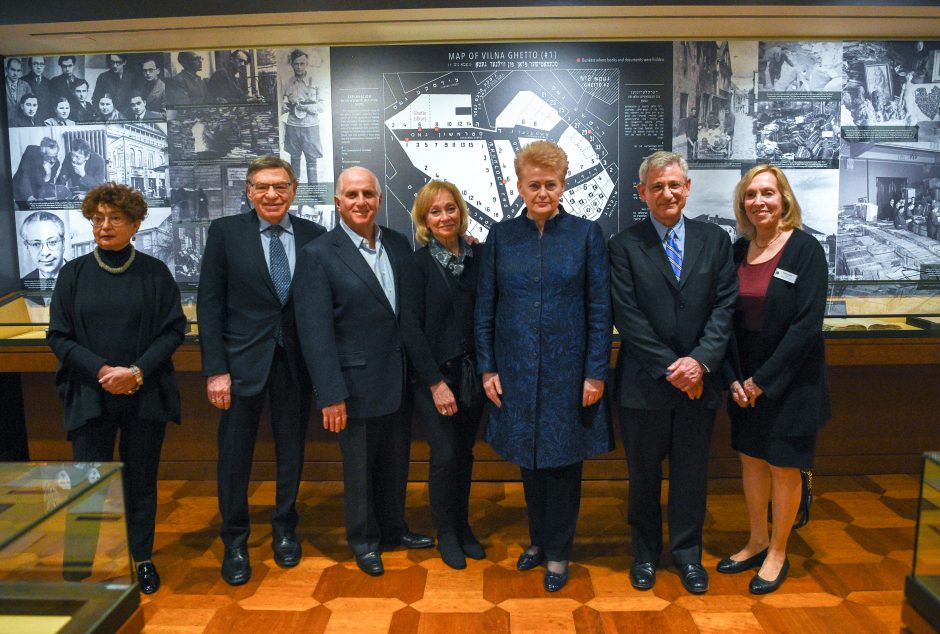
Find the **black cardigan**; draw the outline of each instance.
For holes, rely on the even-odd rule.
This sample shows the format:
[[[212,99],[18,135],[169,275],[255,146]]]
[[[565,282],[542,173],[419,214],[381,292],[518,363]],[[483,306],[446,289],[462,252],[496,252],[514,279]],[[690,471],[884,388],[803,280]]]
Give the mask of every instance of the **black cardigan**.
[[[448,272],[450,287],[446,285],[440,266],[432,257],[428,246],[420,249],[410,256],[403,265],[401,279],[401,293],[402,303],[400,319],[401,332],[408,356],[420,383],[426,386],[434,385],[444,379],[440,365],[464,353],[464,341],[472,348],[474,340],[473,327],[473,309],[475,301],[478,272],[482,257],[482,244],[471,245],[472,254],[464,259],[465,268],[459,281]],[[468,314],[458,318],[454,313],[454,303],[452,293],[464,292],[461,303],[469,306]]]
[[[753,409],[742,410],[729,397],[728,404],[730,417],[759,417],[775,437],[814,435],[831,418],[831,406],[826,374],[825,350],[822,330],[828,286],[828,268],[824,251],[817,239],[795,228],[779,260],[777,269],[797,276],[792,282],[775,276],[770,279],[765,300],[763,323],[759,335],[749,334],[747,340],[751,342],[750,357],[760,360],[752,379],[764,392]],[[726,368],[728,382],[745,380],[737,350],[744,340],[741,312],[736,311],[734,317],[734,340],[729,349],[729,364]],[[739,265],[746,257],[749,241],[743,238],[733,244],[734,265]]]

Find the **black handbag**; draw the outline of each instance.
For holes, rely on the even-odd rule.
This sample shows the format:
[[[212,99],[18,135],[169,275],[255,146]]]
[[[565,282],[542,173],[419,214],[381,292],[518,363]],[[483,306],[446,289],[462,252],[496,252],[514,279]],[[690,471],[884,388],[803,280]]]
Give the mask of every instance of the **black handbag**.
[[[462,341],[461,345],[464,352],[458,360],[459,366],[458,370],[457,399],[459,403],[469,408],[477,405],[481,402],[483,395],[482,379],[477,370],[475,358],[466,341]],[[440,273],[447,287],[455,312],[457,308],[454,302],[452,286],[448,274],[440,264],[432,256],[433,265]]]

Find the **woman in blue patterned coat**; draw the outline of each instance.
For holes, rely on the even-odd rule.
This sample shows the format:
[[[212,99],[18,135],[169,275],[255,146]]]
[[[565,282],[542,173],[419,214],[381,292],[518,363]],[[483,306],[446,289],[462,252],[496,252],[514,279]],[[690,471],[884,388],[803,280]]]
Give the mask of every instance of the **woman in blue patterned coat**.
[[[516,568],[527,571],[547,561],[543,586],[552,593],[567,583],[570,552],[579,510],[583,459],[612,450],[606,407],[602,401],[610,356],[611,320],[608,261],[603,233],[596,223],[568,214],[559,204],[569,163],[563,150],[549,141],[536,141],[518,153],[515,163],[519,191],[526,205],[518,216],[492,226],[487,239],[479,276],[475,322],[478,365],[490,405],[486,439],[504,459],[520,465],[527,506],[531,545],[519,558]]]

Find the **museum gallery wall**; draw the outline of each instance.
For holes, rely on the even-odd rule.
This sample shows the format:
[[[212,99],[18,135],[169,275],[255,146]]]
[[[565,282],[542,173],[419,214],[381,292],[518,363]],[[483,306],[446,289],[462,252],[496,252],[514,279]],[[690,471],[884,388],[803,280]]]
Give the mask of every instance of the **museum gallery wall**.
[[[260,154],[278,154],[293,164],[300,181],[294,212],[331,228],[336,221],[332,198],[334,176],[345,167],[362,164],[379,174],[385,197],[379,221],[412,236],[409,211],[417,190],[432,177],[457,183],[470,206],[470,233],[483,240],[492,224],[521,211],[512,160],[518,150],[536,139],[550,139],[566,149],[570,165],[564,202],[567,211],[599,222],[609,236],[642,219],[646,213],[634,190],[639,162],[653,150],[668,147],[688,158],[693,182],[686,215],[718,224],[736,237],[730,194],[743,171],[758,162],[772,162],[785,168],[802,207],[805,229],[821,240],[835,280],[919,280],[940,278],[940,42],[890,41],[679,41],[602,43],[527,43],[358,47],[297,47],[7,58],[5,67],[11,167],[20,274],[26,289],[51,289],[61,264],[94,248],[90,224],[81,216],[80,202],[87,189],[107,180],[127,183],[143,192],[151,209],[135,240],[136,247],[166,262],[182,286],[196,285],[208,226],[215,217],[246,212],[245,177],[247,161]]]

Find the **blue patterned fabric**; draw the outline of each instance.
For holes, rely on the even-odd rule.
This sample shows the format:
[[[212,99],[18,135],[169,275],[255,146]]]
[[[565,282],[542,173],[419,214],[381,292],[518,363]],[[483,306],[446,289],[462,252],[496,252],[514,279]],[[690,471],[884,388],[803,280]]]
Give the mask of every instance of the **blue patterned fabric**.
[[[282,305],[286,303],[291,283],[291,276],[289,263],[286,251],[280,238],[283,228],[278,225],[273,225],[268,228],[270,235],[270,262],[269,266],[270,274],[279,298]]]
[[[542,237],[524,209],[519,217],[496,224],[491,229],[485,245],[480,272],[475,323],[479,372],[498,372],[503,388],[501,409],[490,404],[485,440],[505,459],[529,469],[564,466],[613,449],[605,407],[594,407],[586,411],[581,406],[584,378],[607,380],[612,332],[608,258],[603,233],[597,224],[563,212],[546,222]]]
[[[679,245],[678,237],[675,230],[670,230],[664,243],[665,251],[676,280],[681,280],[682,260],[682,254]]]

